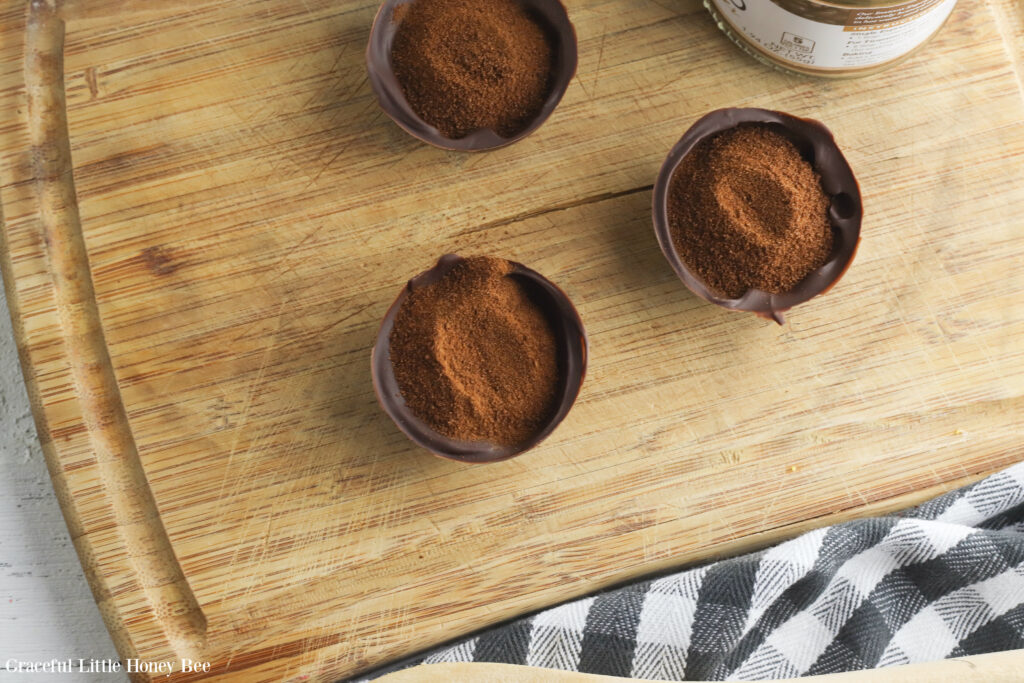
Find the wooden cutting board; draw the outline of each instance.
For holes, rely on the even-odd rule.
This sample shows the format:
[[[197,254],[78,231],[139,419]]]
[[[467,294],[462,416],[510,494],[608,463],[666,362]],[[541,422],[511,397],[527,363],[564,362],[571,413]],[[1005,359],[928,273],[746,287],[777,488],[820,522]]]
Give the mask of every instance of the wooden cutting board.
[[[367,0],[132,1],[90,0],[53,12],[45,1],[0,0],[0,133],[5,281],[35,414],[57,492],[97,600],[123,657],[158,662],[187,657],[207,662],[223,680],[327,680],[352,674],[495,622],[648,573],[764,545],[815,525],[909,505],[1024,458],[1024,114],[1021,7],[1012,0],[963,0],[940,37],[906,64],[872,78],[834,83],[777,73],[747,58],[720,33],[696,0],[569,0],[580,41],[580,70],[558,111],[535,136],[499,152],[472,155],[442,152],[412,140],[380,113],[366,82],[363,51],[375,7]],[[411,446],[375,404],[369,373],[370,349],[379,320],[405,281],[446,252],[495,254],[527,263],[560,284],[578,305],[591,337],[591,363],[580,401],[551,439],[530,454],[498,465],[468,466],[437,459]],[[795,310],[784,327],[703,304],[684,290],[658,251],[650,222],[651,184],[668,149],[697,116],[721,106],[763,106],[821,119],[833,129],[862,183],[867,211],[860,254],[844,280],[830,293]]]

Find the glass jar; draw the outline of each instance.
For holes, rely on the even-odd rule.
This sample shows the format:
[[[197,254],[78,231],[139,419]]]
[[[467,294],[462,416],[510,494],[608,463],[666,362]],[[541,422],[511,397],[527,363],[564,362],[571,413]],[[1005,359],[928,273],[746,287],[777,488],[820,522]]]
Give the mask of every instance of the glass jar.
[[[704,5],[711,13],[722,30],[745,51],[763,62],[806,74],[833,77],[853,77],[877,72],[904,59],[938,33],[956,5],[956,0],[834,0],[827,2],[816,0],[704,0]]]

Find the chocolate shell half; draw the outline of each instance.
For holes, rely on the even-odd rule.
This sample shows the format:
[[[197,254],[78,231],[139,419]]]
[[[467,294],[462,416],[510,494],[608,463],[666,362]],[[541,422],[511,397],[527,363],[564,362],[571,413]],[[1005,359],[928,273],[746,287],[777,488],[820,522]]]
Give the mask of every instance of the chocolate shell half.
[[[373,385],[380,405],[396,424],[413,442],[444,458],[471,463],[487,463],[509,459],[530,450],[552,433],[569,412],[579,393],[585,376],[588,354],[588,342],[580,316],[565,293],[555,285],[535,271],[515,262],[510,277],[518,278],[551,321],[559,346],[560,385],[557,407],[543,427],[527,441],[511,446],[482,442],[470,442],[453,440],[437,432],[412,413],[407,406],[396,381],[390,356],[390,336],[398,312],[409,292],[439,281],[463,258],[454,254],[447,254],[433,267],[410,280],[386,313],[378,333],[371,360]]]
[[[863,209],[859,186],[849,165],[839,149],[831,132],[817,120],[799,118],[782,112],[753,108],[730,108],[713,111],[701,118],[686,132],[669,153],[662,167],[654,187],[653,202],[653,220],[656,236],[666,258],[680,279],[697,296],[727,309],[752,312],[783,325],[785,311],[829,290],[844,274],[853,260],[859,241]],[[833,245],[831,255],[824,265],[813,271],[788,292],[777,295],[752,288],[737,299],[724,298],[711,291],[688,267],[678,254],[674,246],[668,216],[668,197],[671,181],[676,169],[687,155],[704,140],[719,133],[745,123],[768,124],[793,142],[802,155],[820,175],[823,190],[831,199],[828,217],[833,231]]]
[[[508,145],[524,138],[539,128],[551,115],[561,100],[576,71],[578,58],[576,33],[565,8],[559,0],[520,0],[526,9],[543,23],[552,42],[555,60],[551,91],[534,119],[522,131],[511,137],[503,137],[491,129],[480,129],[458,139],[447,138],[439,130],[425,122],[412,110],[393,72],[391,61],[392,44],[399,24],[394,20],[395,8],[414,0],[384,0],[373,22],[366,54],[369,81],[383,111],[402,128],[415,137],[440,148],[459,151],[485,151]]]

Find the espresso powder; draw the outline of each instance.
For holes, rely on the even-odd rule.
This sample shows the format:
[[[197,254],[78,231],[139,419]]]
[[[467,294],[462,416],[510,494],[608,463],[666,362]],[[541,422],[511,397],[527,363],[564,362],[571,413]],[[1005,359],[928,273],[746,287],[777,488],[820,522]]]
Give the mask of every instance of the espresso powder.
[[[390,356],[398,386],[409,409],[434,430],[454,440],[485,441],[501,445],[518,445],[538,432],[556,409],[559,381],[558,344],[550,322],[519,280],[509,276],[514,267],[506,260],[478,256],[458,262],[440,281],[410,292],[398,311],[390,337]]]
[[[822,188],[819,176],[791,141],[766,125],[741,125],[702,142],[686,156],[673,175],[668,193],[668,215],[674,246],[683,262],[716,294],[736,299],[752,288],[778,294],[788,292],[807,275],[824,264],[831,253],[833,237],[828,215],[830,200]]]
[[[488,128],[507,138],[519,133],[538,115],[551,88],[553,65],[553,51],[545,30],[517,0],[414,0],[397,8],[393,19],[399,23],[392,47],[392,68],[407,100],[417,115],[448,138],[459,139],[478,129]]]

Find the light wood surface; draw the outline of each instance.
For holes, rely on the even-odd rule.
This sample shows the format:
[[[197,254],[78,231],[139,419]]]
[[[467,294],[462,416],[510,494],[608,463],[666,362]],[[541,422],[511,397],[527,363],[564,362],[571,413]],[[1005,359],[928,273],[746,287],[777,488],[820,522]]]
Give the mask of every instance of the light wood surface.
[[[4,276],[33,407],[56,490],[98,603],[123,657],[160,661],[196,655],[225,680],[332,680],[502,620],[653,571],[764,545],[826,522],[901,508],[1015,462],[1024,455],[1024,242],[1019,238],[1024,204],[1024,99],[1020,76],[1020,4],[1006,0],[964,0],[935,43],[900,68],[865,80],[832,83],[773,72],[745,57],[719,33],[696,1],[576,0],[567,3],[580,38],[580,72],[553,118],[535,135],[498,153],[462,156],[420,145],[382,116],[366,84],[362,54],[374,8],[368,1],[74,2],[57,15],[42,1],[1,0],[0,10],[0,159]],[[404,281],[448,251],[513,257],[547,275],[575,300],[591,337],[591,363],[580,401],[558,431],[537,450],[507,463],[472,467],[435,459],[411,446],[375,405],[369,376],[369,352],[379,320]],[[667,150],[697,116],[720,106],[765,106],[823,120],[832,128],[862,183],[867,211],[860,253],[835,290],[791,312],[786,328],[717,309],[690,297],[660,256],[650,224],[650,185]]]
[[[89,590],[85,576],[62,516],[37,438],[19,364],[4,293],[0,287],[0,556],[0,640],[3,660],[40,661],[77,654],[98,659],[117,659],[116,651]],[[102,674],[74,676],[74,683],[112,683],[112,677]],[[0,681],[15,681],[15,675],[2,672]]]
[[[1024,679],[1024,651],[1016,650],[935,662],[863,671],[789,679],[782,683],[868,683],[993,683],[1018,683]],[[433,683],[437,681],[476,683],[624,683],[641,680],[501,664],[466,663],[424,665],[397,672],[381,678],[381,683]]]

